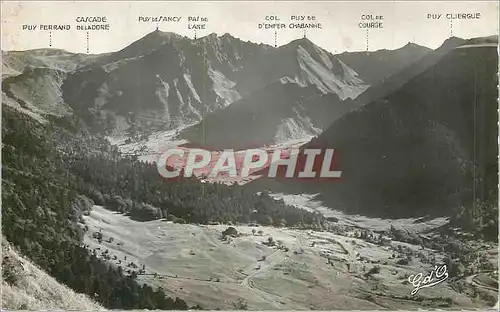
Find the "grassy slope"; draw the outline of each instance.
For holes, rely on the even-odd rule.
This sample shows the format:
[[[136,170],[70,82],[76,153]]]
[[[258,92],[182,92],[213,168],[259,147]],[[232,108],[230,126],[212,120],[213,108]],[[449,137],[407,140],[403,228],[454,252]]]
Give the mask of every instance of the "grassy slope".
[[[1,287],[2,291],[1,307],[4,309],[15,310],[51,310],[55,309],[68,310],[103,310],[105,309],[83,294],[76,293],[66,286],[59,283],[53,278],[21,255],[14,249],[10,245],[7,241],[3,240],[2,245],[2,253],[3,257],[2,264],[2,283]],[[12,284],[8,276],[12,274],[15,280]]]

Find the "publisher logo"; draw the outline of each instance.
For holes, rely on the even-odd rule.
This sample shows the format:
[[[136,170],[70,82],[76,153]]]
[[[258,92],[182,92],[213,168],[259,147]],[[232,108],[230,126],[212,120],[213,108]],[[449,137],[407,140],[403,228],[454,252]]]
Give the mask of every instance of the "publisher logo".
[[[413,295],[417,294],[420,289],[429,287],[434,286],[443,282],[448,278],[448,274],[446,264],[439,267],[435,266],[434,270],[430,272],[425,278],[422,273],[415,274],[408,277],[408,281],[412,284],[414,288],[411,293]]]

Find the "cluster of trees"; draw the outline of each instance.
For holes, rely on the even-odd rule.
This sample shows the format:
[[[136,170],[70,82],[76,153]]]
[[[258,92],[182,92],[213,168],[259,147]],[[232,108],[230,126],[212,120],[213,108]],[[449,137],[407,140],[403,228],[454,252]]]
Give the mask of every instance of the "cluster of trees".
[[[470,207],[460,207],[451,215],[450,222],[451,226],[459,227],[467,231],[478,235],[487,240],[498,242],[498,201],[496,196],[492,196],[493,199],[488,202],[477,201]]]
[[[144,221],[161,218],[168,218],[177,222],[203,223],[218,222],[256,222],[266,225],[318,228],[323,226],[325,220],[320,215],[286,205],[265,193],[257,195],[238,186],[200,183],[196,178],[170,181],[161,178],[155,165],[138,162],[132,157],[124,157],[102,137],[91,135],[78,118],[49,118],[49,123],[41,124],[27,116],[4,105],[2,117],[2,210],[3,224],[2,231],[6,238],[37,264],[59,280],[77,291],[86,293],[108,308],[137,308],[182,309],[188,306],[181,300],[167,298],[161,289],[153,290],[146,286],[140,286],[134,278],[124,276],[118,268],[113,268],[81,247],[84,231],[79,223],[94,203],[129,215],[133,218]]]
[[[165,296],[164,290],[160,287],[155,290],[147,284],[139,285],[133,276],[125,275],[120,267],[114,268],[105,263],[94,255],[89,255],[88,250],[82,247],[74,247],[71,251],[66,253],[66,257],[65,261],[59,262],[53,269],[56,278],[68,285],[78,292],[90,294],[98,294],[96,299],[102,304],[107,307],[112,307],[115,309],[129,309],[140,308],[153,310],[156,309],[169,309],[184,310],[188,309],[188,305],[182,300],[178,298],[174,299]]]
[[[78,223],[83,209],[88,209],[88,204],[68,182],[72,180],[71,173],[62,171],[62,166],[57,138],[53,125],[43,125],[3,105],[2,122],[2,233],[7,240],[18,247],[23,254],[62,283],[79,292],[85,293],[107,308],[126,309],[188,309],[187,303],[180,299],[173,299],[166,296],[163,290],[159,288],[155,290],[146,285],[141,286],[135,278],[126,276],[117,268],[90,254],[82,245],[84,231]]]
[[[318,213],[312,213],[305,210],[286,205],[283,201],[277,201],[266,193],[256,195],[238,186],[229,186],[222,184],[207,184],[201,183],[195,178],[185,178],[172,181],[167,181],[160,176],[155,165],[135,161],[130,157],[119,157],[114,159],[90,155],[78,156],[64,159],[65,170],[73,174],[71,183],[72,187],[93,200],[96,204],[104,206],[109,209],[128,214],[134,219],[144,221],[165,218],[176,218],[180,222],[207,224],[212,221],[239,223],[257,222],[263,225],[284,226],[295,226],[317,228],[321,227],[325,222],[324,218]]]
[[[92,199],[96,204],[104,206],[109,209],[129,214],[134,219],[144,221],[165,218],[175,218],[182,222],[206,224],[212,221],[239,223],[257,222],[263,225],[286,226],[295,226],[317,228],[321,227],[325,222],[322,215],[286,205],[283,201],[276,200],[266,193],[256,195],[240,186],[229,186],[222,184],[211,184],[201,183],[195,178],[182,178],[171,181],[162,178],[158,173],[156,165],[137,161],[132,157],[107,157],[94,153],[84,153],[79,155],[67,154],[62,155],[63,171],[72,173],[69,182],[72,188]]]

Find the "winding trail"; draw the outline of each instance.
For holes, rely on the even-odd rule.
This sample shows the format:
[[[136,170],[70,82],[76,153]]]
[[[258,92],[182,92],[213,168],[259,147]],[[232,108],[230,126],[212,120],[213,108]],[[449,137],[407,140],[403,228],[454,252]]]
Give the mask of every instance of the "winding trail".
[[[282,262],[284,259],[283,255],[277,250],[274,250],[273,252],[267,255],[265,260],[257,262],[257,263],[250,266],[246,271],[251,270],[254,271],[242,280],[241,285],[249,290],[255,294],[263,298],[267,302],[271,304],[275,309],[282,309],[282,305],[278,303],[282,301],[282,298],[279,296],[262,290],[254,286],[252,278],[259,274],[263,274],[275,265]],[[257,264],[261,268],[257,270],[254,269]]]
[[[481,272],[468,276],[465,278],[466,282],[477,287],[485,289],[492,291],[498,292],[498,288],[495,288],[488,285],[486,285],[482,283],[478,283],[475,279],[478,275],[486,273],[490,273],[494,271],[484,271],[482,272]]]

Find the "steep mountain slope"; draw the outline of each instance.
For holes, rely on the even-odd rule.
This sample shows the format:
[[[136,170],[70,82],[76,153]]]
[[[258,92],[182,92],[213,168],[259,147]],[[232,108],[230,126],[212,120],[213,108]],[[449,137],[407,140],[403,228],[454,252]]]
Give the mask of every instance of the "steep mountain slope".
[[[373,102],[358,110],[345,115],[335,122],[317,138],[304,146],[336,148],[338,155],[338,168],[343,172],[340,181],[303,183],[303,187],[292,181],[292,187],[281,184],[280,187],[321,194],[321,198],[330,206],[350,212],[394,217],[412,215],[448,215],[451,209],[461,206],[471,206],[473,199],[483,201],[491,199],[490,194],[496,192],[498,166],[497,161],[498,148],[497,141],[497,71],[498,57],[494,44],[469,44],[452,50],[433,66],[388,96]]]
[[[37,67],[48,67],[63,71],[71,71],[77,68],[79,63],[88,60],[95,58],[97,56],[91,55],[79,54],[73,53],[58,49],[34,49],[36,50],[22,51],[2,51],[2,78],[13,75],[17,75],[23,72],[26,66]]]
[[[181,137],[194,143],[217,149],[230,148],[240,149],[251,146],[259,146],[283,142],[287,140],[308,137],[317,135],[337,117],[349,110],[350,99],[355,98],[367,87],[357,76],[355,72],[334,56],[318,47],[306,39],[299,39],[268,53],[258,60],[257,64],[244,71],[236,86],[246,90],[258,89],[241,100],[225,108],[208,115],[199,123],[181,132]],[[266,80],[271,82],[265,87],[259,89],[256,85]]]
[[[305,38],[296,40],[278,48],[243,41],[226,34],[219,36],[213,34],[194,40],[168,32],[154,31],[119,51],[98,55],[88,55],[72,54],[62,50],[44,49],[22,52],[5,52],[3,65],[8,75],[17,75],[11,80],[5,81],[4,92],[17,101],[25,101],[28,108],[37,112],[66,114],[72,111],[82,118],[96,131],[136,134],[179,127],[196,123],[206,116],[246,97],[254,97],[253,93],[285,78],[287,82],[296,84],[297,90],[303,90],[312,85],[317,89],[317,94],[311,95],[311,101],[323,103],[310,105],[314,107],[321,107],[329,100],[330,94],[334,94],[331,105],[336,107],[337,96],[342,100],[355,98],[366,89],[367,85],[349,65],[340,58],[318,47]],[[326,119],[322,108],[317,112],[307,109],[318,118],[296,113],[292,118],[288,112],[278,120],[274,134],[283,139],[316,134],[323,128]],[[397,66],[403,66],[424,49],[414,45],[395,51],[380,51],[368,57],[360,56],[350,58],[345,53],[341,56],[355,65],[368,62],[382,62],[389,57],[380,55],[392,55],[394,66],[379,66],[382,72],[378,77],[384,77]],[[38,101],[26,101],[26,90],[41,88],[45,95]],[[35,67],[29,73],[23,73],[25,64]],[[297,99],[284,98],[275,100],[297,103]],[[338,116],[333,114],[325,124],[331,123]],[[253,103],[251,99],[239,103]],[[348,105],[342,105],[341,112]],[[323,99],[318,96],[327,94]],[[306,102],[302,96],[301,103]]]
[[[69,165],[77,163],[77,159],[101,159],[109,162],[107,166],[113,173],[117,169],[109,165],[113,158],[123,160],[114,149],[109,146],[104,138],[90,136],[81,126],[81,122],[75,116],[60,118],[48,116],[48,122],[41,124],[5,105],[2,110],[2,236],[34,263],[58,281],[78,292],[86,294],[107,308],[135,309],[188,309],[186,304],[183,300],[166,297],[163,290],[145,287],[137,282],[135,276],[110,265],[100,256],[87,250],[83,243],[83,236],[86,230],[80,222],[82,214],[95,204],[78,190],[75,181],[80,179],[85,175],[79,174],[77,179],[73,178]],[[36,304],[69,306],[75,302],[64,302],[64,299],[72,300],[70,292],[57,293],[58,289],[55,284],[49,288],[51,281],[43,276],[20,277],[21,284],[17,287],[14,281],[18,274],[11,277],[12,292],[19,291],[9,304],[18,304],[17,299],[28,300],[30,295],[36,294],[40,300],[53,298],[54,302],[32,302],[27,305]],[[99,172],[93,165],[86,165],[86,173]],[[92,189],[105,190],[105,186]],[[23,282],[34,282],[28,286]]]
[[[179,136],[193,143],[197,143],[212,149],[219,149],[230,148],[240,149],[265,145],[275,140],[279,133],[287,137],[294,134],[301,135],[317,135],[320,129],[316,129],[307,115],[307,108],[301,105],[301,101],[317,94],[318,90],[314,86],[302,87],[283,78],[283,81],[275,82],[235,103],[224,109],[208,115],[199,123],[181,132]],[[296,129],[287,129],[287,126],[296,124]],[[296,130],[300,133],[282,133],[288,130],[292,132]]]
[[[340,58],[318,47],[305,38],[296,40],[278,48],[242,41],[227,34],[220,36],[214,34],[194,40],[168,32],[154,31],[118,52],[89,56],[73,54],[60,50],[44,49],[22,52],[7,52],[3,64],[9,75],[16,75],[3,82],[3,93],[37,114],[62,114],[77,113],[94,131],[118,134],[127,133],[133,135],[194,124],[233,103],[253,105],[252,113],[263,115],[267,108],[263,105],[254,105],[255,99],[262,99],[255,93],[262,92],[268,103],[283,108],[282,117],[273,109],[276,114],[267,118],[269,125],[261,128],[265,137],[249,136],[249,140],[267,143],[280,142],[284,140],[315,135],[344,113],[360,106],[351,101],[368,87],[353,69]],[[345,53],[341,56],[356,66],[368,62],[383,63],[391,55],[394,66],[378,66],[380,71],[379,80],[398,66],[404,66],[425,49],[414,44],[395,51],[379,51],[368,56],[360,55],[350,58]],[[278,88],[282,79],[287,90],[294,88],[298,98],[292,98],[277,90],[270,96],[268,90]],[[208,140],[192,129],[190,137],[198,143]],[[230,111],[215,119],[219,121],[225,119],[224,115],[237,116],[236,112]],[[245,127],[240,130],[247,133],[256,131],[251,127]],[[222,133],[234,128],[229,121]],[[290,103],[289,107],[274,103],[286,101]],[[228,141],[237,142],[238,131],[234,131],[235,137]],[[34,100],[32,95],[35,89],[38,95]],[[243,115],[232,120],[247,119]],[[228,142],[212,142],[220,146]],[[32,66],[24,72],[25,64]],[[211,126],[209,119],[203,127]],[[313,93],[309,86],[313,86],[317,90]],[[305,95],[299,95],[300,90],[305,91]],[[339,99],[347,101],[339,105]],[[378,78],[372,77],[371,81],[376,82]],[[219,133],[209,129],[208,133]]]
[[[157,49],[166,44],[184,40],[187,38],[170,32],[153,31],[142,38],[132,43],[126,47],[116,52],[102,54],[95,58],[82,63],[79,68],[97,64],[100,65],[104,65],[125,60],[127,59],[139,57]]]
[[[417,60],[390,76],[384,76],[376,82],[375,82],[362,94],[356,99],[355,105],[359,107],[388,95],[395,91],[414,78],[433,66],[445,55],[455,48],[468,42],[462,38],[453,37],[444,41],[444,42],[438,49],[426,52],[424,56]]]
[[[72,110],[63,100],[61,87],[66,77],[66,72],[61,70],[44,67],[35,67],[27,66],[21,74],[9,77],[2,80],[2,90],[5,95],[21,104],[24,107],[39,113],[46,113],[56,115],[64,115],[71,114]]]
[[[28,51],[2,51],[2,87],[3,103],[9,105],[13,105],[36,118],[40,118],[43,115],[47,114],[59,116],[71,114],[73,110],[64,101],[62,93],[62,86],[67,76],[67,73],[75,70],[82,63],[95,59],[97,55],[91,55],[77,54],[58,49],[37,49]]]
[[[135,123],[128,119],[129,115],[137,116],[138,122],[149,127],[156,126],[168,128],[198,121],[207,113],[225,106],[240,98],[235,82],[231,80],[239,70],[257,54],[265,51],[267,47],[241,41],[228,35],[219,37],[214,34],[197,40],[192,40],[171,34],[156,31],[121,51],[103,57],[71,74],[65,82],[63,88],[65,98],[72,107],[79,109],[81,114],[94,110],[103,110],[118,116],[124,117],[128,125]]]
[[[384,49],[375,51],[357,52],[345,52],[336,56],[350,67],[357,72],[360,78],[368,84],[373,84],[401,70],[411,64],[419,60],[433,50],[413,43],[408,43],[407,45],[395,50],[390,50]]]
[[[105,310],[104,308],[93,301],[85,295],[76,293],[66,286],[61,284],[38,267],[22,256],[3,238],[2,243],[2,296],[0,305],[3,309],[16,310],[53,310],[57,309],[66,310]]]
[[[354,98],[363,91],[364,84],[362,80],[358,78],[357,73],[350,68],[335,56],[319,47],[306,38],[302,38],[270,51],[257,60],[256,64],[241,73],[241,77],[238,83],[239,88],[244,90],[255,91],[261,86],[280,79],[283,77],[287,77],[301,85],[314,85],[323,93],[335,93],[339,95],[341,99],[350,98]]]
[[[320,94],[315,86],[300,86],[289,79],[283,78],[225,108],[208,115],[200,122],[181,131],[179,136],[194,144],[217,150],[230,148],[238,150],[285,142],[290,140],[307,138],[320,134],[335,118],[349,111],[351,107],[352,101],[342,101],[337,94],[331,93],[324,95]]]
[[[366,87],[353,71],[335,57],[306,40],[301,39],[279,48],[242,41],[227,34],[220,36],[213,34],[196,40],[192,40],[172,34],[155,31],[121,51],[100,57],[80,68],[68,76],[63,86],[64,98],[78,114],[85,117],[88,122],[101,125],[101,128],[116,128],[116,124],[125,124],[131,132],[157,127],[165,129],[198,122],[206,115],[222,108],[285,77],[289,78],[300,87],[316,86],[318,94],[335,93],[344,99],[349,97],[353,98],[363,91]]]

